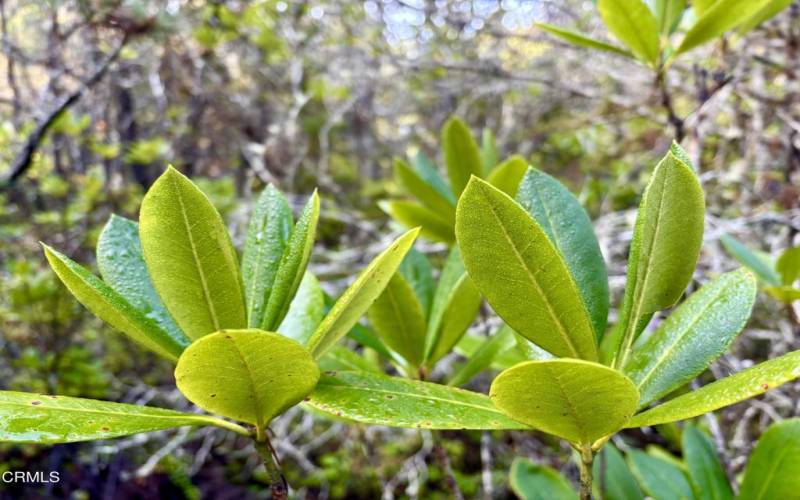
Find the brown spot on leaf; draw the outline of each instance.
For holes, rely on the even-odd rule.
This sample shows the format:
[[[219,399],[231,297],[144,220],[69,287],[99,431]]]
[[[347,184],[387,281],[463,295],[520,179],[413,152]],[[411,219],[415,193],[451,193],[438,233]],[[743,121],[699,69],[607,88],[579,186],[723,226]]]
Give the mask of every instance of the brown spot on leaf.
[[[31,404],[35,406],[35,405],[39,405],[43,402],[36,400],[32,401],[31,400]]]
[[[101,431],[105,432],[109,432],[110,430],[110,428],[105,426],[103,427],[101,427]]]

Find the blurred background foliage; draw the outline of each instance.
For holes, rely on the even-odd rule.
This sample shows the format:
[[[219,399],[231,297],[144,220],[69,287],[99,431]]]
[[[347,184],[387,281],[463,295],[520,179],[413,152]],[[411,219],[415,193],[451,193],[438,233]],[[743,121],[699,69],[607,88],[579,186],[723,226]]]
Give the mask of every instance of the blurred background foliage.
[[[679,58],[660,82],[652,70],[634,60],[574,47],[535,27],[537,21],[568,27],[602,40],[611,40],[591,1],[505,0],[0,0],[0,325],[0,385],[4,388],[189,408],[177,391],[168,365],[142,352],[82,309],[44,264],[38,241],[54,245],[79,262],[91,262],[98,233],[112,211],[134,219],[141,195],[169,162],[193,178],[226,217],[240,244],[252,196],[270,181],[288,193],[296,210],[316,186],[323,198],[322,220],[311,267],[333,294],[399,229],[377,204],[401,193],[392,176],[394,160],[422,152],[442,166],[438,131],[451,115],[462,117],[479,141],[484,129],[493,131],[500,159],[517,154],[569,184],[592,215],[609,268],[613,305],[619,302],[634,211],[650,170],[675,136],[674,116],[683,121],[683,144],[698,167],[707,198],[706,240],[695,283],[737,265],[718,242],[725,233],[774,258],[796,244],[800,223],[800,4],[796,1],[771,20],[743,35],[733,33]],[[191,432],[185,429],[105,442],[45,447],[0,445],[0,470],[61,470],[60,484],[0,484],[0,496],[98,498],[164,495],[177,498],[264,498],[266,480],[251,449],[238,439],[210,429]],[[291,411],[276,424],[291,430],[278,448],[289,481],[301,498],[449,498],[451,494],[430,433],[343,425]],[[540,433],[441,433],[457,481],[466,498],[509,497],[508,470],[515,456],[527,457],[576,478],[568,449]],[[709,431],[731,478],[741,472],[753,443],[770,422],[798,414],[798,383],[695,422]],[[703,376],[713,378],[800,347],[800,332],[794,307],[761,295],[748,329],[731,350]],[[658,445],[680,455],[680,429],[626,433],[629,446]],[[417,246],[440,265],[447,254],[444,245],[425,241]],[[492,374],[481,375],[469,387],[485,392]],[[464,359],[452,354],[442,361],[442,374]],[[470,334],[487,335],[483,313]]]

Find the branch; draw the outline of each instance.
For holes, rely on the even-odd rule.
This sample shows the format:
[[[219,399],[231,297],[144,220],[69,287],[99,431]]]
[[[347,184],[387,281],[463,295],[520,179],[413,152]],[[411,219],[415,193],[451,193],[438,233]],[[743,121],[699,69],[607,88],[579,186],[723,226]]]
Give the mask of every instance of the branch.
[[[22,150],[17,154],[12,163],[9,171],[0,182],[0,189],[14,184],[17,179],[23,175],[30,166],[34,155],[47,132],[52,127],[59,115],[75,103],[104,76],[112,63],[116,60],[127,41],[127,37],[123,37],[119,45],[94,72],[91,76],[80,84],[77,89],[65,96],[54,109],[41,119],[33,131],[29,135]]]

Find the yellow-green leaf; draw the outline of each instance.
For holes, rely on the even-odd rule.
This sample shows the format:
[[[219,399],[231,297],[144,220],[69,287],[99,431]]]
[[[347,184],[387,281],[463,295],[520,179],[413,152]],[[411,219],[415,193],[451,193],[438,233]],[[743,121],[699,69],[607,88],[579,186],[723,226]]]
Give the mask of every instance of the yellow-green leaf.
[[[446,122],[442,130],[442,145],[444,152],[444,159],[451,187],[457,199],[463,191],[472,175],[482,177],[483,171],[480,150],[467,125],[458,118],[453,117]]]
[[[776,262],[775,270],[780,274],[782,285],[792,285],[800,276],[800,247],[794,247],[784,250]]]
[[[497,166],[489,175],[486,180],[491,184],[512,197],[516,196],[520,182],[528,169],[528,162],[521,156],[516,155],[509,158]]]
[[[278,329],[279,333],[300,343],[305,345],[324,317],[325,307],[325,301],[324,294],[316,277],[311,272],[306,271],[305,275],[290,306],[287,314]]]
[[[456,222],[456,235],[469,276],[500,317],[514,330],[555,355],[593,360],[597,359],[596,341],[590,318],[564,260],[539,224],[518,204],[506,194],[477,178],[473,178],[459,201]]]
[[[438,241],[450,244],[454,241],[453,224],[438,214],[420,205],[413,202],[403,201],[393,201],[380,204],[381,208],[394,219],[407,227],[421,227],[421,233],[423,237],[433,241]]]
[[[758,441],[749,459],[745,469],[739,498],[743,500],[764,500],[796,498],[800,489],[800,419],[792,418],[771,425]]]
[[[171,167],[151,186],[142,203],[140,217],[140,238],[147,267],[156,290],[170,313],[187,336],[194,339],[225,328],[242,328],[246,326],[246,318],[241,277],[236,254],[222,219],[207,197],[187,178]]]
[[[603,365],[587,361],[571,359],[558,359],[542,361],[530,361],[519,364],[501,373],[493,382],[490,391],[490,397],[495,405],[511,417],[532,427],[563,438],[575,444],[591,444],[598,439],[613,433],[623,428],[635,411],[639,397],[634,384],[621,373]]]
[[[682,435],[682,448],[685,460],[689,473],[689,480],[697,500],[733,500],[733,494],[727,478],[719,460],[715,446],[707,436],[696,427],[688,424],[684,429]]]
[[[430,185],[419,175],[412,168],[412,167],[402,160],[396,158],[394,168],[394,175],[400,185],[410,194],[416,197],[425,207],[441,216],[446,220],[453,221],[455,216],[455,205],[448,199],[439,193],[436,188]]]
[[[413,365],[417,366],[422,362],[425,346],[425,332],[426,328],[425,319],[422,307],[413,289],[400,273],[395,273],[384,290],[368,311],[368,318],[377,333],[388,346]]]
[[[770,0],[717,0],[699,17],[686,34],[677,50],[676,55],[686,52],[718,37],[756,15],[768,4]]]
[[[628,47],[639,59],[652,65],[656,65],[659,54],[659,33],[657,21],[648,7],[640,0],[598,0],[597,6],[603,20],[608,29],[614,36]]]
[[[616,46],[590,37],[582,33],[550,24],[536,22],[535,26],[574,45],[613,53],[627,57],[633,57],[633,54],[627,50]]]
[[[273,418],[300,401],[313,390],[319,377],[319,369],[308,351],[298,343],[279,334],[255,329],[239,330],[223,330],[203,337],[187,348],[179,359],[175,372],[176,383],[180,391],[191,401],[207,411],[263,428]]]

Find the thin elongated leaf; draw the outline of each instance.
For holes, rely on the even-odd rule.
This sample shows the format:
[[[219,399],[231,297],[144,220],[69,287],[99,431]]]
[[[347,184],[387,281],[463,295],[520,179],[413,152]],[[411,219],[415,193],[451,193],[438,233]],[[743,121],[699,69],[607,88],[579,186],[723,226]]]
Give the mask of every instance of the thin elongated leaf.
[[[419,233],[419,229],[412,229],[398,238],[385,250],[374,259],[361,273],[355,281],[336,302],[310,339],[308,345],[309,349],[317,360],[323,355],[351,329],[381,294],[396,271]]]
[[[391,201],[391,202],[379,204],[384,211],[394,219],[407,227],[421,227],[421,233],[423,237],[433,241],[438,241],[450,244],[455,240],[452,223],[443,218],[436,213],[422,206],[412,202],[402,201]]]
[[[792,4],[793,0],[768,0],[761,9],[737,27],[737,31],[741,34],[745,34],[766,21],[772,18],[787,7]]]
[[[458,198],[464,190],[472,175],[480,177],[483,173],[481,157],[479,148],[471,132],[464,122],[457,118],[453,117],[446,122],[442,130],[442,145],[444,152],[444,159],[452,191]]]
[[[523,362],[501,373],[493,382],[490,391],[490,397],[494,404],[511,417],[532,427],[563,438],[576,444],[591,444],[596,440],[620,430],[634,413],[638,400],[638,394],[632,382],[619,372],[600,364],[574,359],[558,359],[554,360]]]
[[[626,427],[630,428],[656,425],[691,418],[753,397],[800,377],[800,351],[795,351],[774,359],[764,362],[680,396],[635,416],[629,421]]]
[[[99,318],[123,333],[142,346],[170,360],[176,361],[185,347],[177,341],[166,331],[161,328],[156,322],[134,307],[123,297],[86,269],[59,252],[43,244],[45,255],[51,267],[59,278],[76,298],[82,304]]]
[[[558,472],[548,467],[536,464],[527,459],[516,457],[512,463],[509,475],[509,482],[512,490],[521,500],[577,500],[577,496],[568,483]]]
[[[720,36],[729,30],[745,22],[753,16],[757,15],[769,2],[769,0],[718,0],[709,7],[698,19],[686,34],[677,50],[676,55],[686,52]]]
[[[142,253],[137,223],[113,214],[100,234],[96,250],[98,267],[104,282],[117,292],[132,306],[153,320],[184,349],[191,342],[180,329],[164,306],[155,290],[147,270]]]
[[[416,173],[429,185],[454,206],[456,205],[456,198],[452,191],[445,180],[440,174],[436,166],[422,151],[418,151],[412,160],[412,165]]]
[[[484,175],[489,173],[498,165],[499,157],[495,137],[490,128],[483,128],[482,134],[480,152]]]
[[[325,303],[324,294],[316,277],[307,270],[290,306],[289,310],[278,329],[279,333],[300,343],[305,345],[324,317],[325,311]]]
[[[512,346],[507,349],[498,353],[492,361],[490,365],[493,369],[502,370],[508,369],[517,364],[528,360],[517,346]],[[485,341],[485,337],[474,336],[469,334],[462,337],[458,344],[454,347],[454,351],[467,358],[472,358]]]
[[[758,441],[749,459],[745,469],[739,499],[746,500],[788,499],[796,497],[800,488],[800,419],[795,418],[772,424]]]
[[[658,165],[645,191],[639,208],[629,255],[627,280],[620,321],[609,339],[610,348],[606,352],[615,355],[624,339],[631,346],[647,323],[654,312],[672,305],[679,299],[691,278],[696,265],[702,243],[704,219],[704,196],[698,180],[692,168],[681,160],[686,153],[674,143],[672,148]]]
[[[694,426],[689,425],[684,428],[682,439],[682,447],[685,461],[689,471],[689,478],[696,500],[733,500],[733,493],[721,465],[714,446],[710,439]]]
[[[627,57],[634,57],[630,51],[602,41],[597,40],[579,32],[567,29],[550,24],[537,22],[535,26],[574,45],[613,53]]]
[[[176,366],[175,375],[177,387],[191,401],[205,410],[262,428],[276,416],[302,400],[315,386],[319,377],[319,371],[308,351],[295,341],[275,333],[252,329],[218,331],[194,342],[183,353]]]
[[[236,425],[217,418],[202,415],[182,413],[166,409],[72,397],[43,395],[22,392],[0,391],[0,442],[52,444],[106,439],[185,426],[215,425],[245,435],[249,434],[246,430]]]
[[[398,271],[414,290],[416,297],[419,301],[425,316],[429,314],[436,286],[436,282],[433,277],[433,272],[431,264],[426,256],[412,247],[406,255],[401,264]]]
[[[629,464],[633,473],[638,479],[641,486],[649,496],[655,500],[693,500],[694,498],[691,486],[685,474],[678,468],[667,460],[636,450],[630,450],[627,455]]]
[[[328,372],[322,376],[315,390],[306,400],[305,404],[321,412],[360,423],[398,427],[437,429],[526,429],[525,425],[509,418],[493,406],[489,398],[481,394],[450,387],[377,374],[353,372]]]
[[[667,36],[673,32],[680,20],[686,7],[686,0],[655,0],[655,4],[654,9],[656,18],[662,35]]]
[[[473,178],[459,201],[456,222],[456,233],[466,267],[470,277],[500,317],[516,331],[555,355],[593,360],[598,358],[593,327],[577,288],[562,257],[540,225],[518,204],[505,194],[480,179]]]
[[[536,221],[562,256],[577,287],[583,302],[591,318],[595,336],[599,339],[603,334],[606,326],[609,304],[608,278],[605,263],[588,215],[578,201],[565,186],[549,175],[530,167],[520,183],[516,199],[520,204]]]
[[[382,374],[382,370],[373,362],[343,346],[335,345],[319,362],[319,366],[322,371],[349,371],[368,372]]]
[[[466,275],[459,247],[454,246],[451,250],[444,268],[439,278],[439,282],[435,293],[427,328],[425,354],[426,363],[430,366],[448,353],[464,334],[477,315],[481,300],[481,296],[471,279]]]
[[[276,273],[274,283],[265,308],[261,329],[269,331],[276,329],[286,315],[305,273],[310,257],[314,242],[319,215],[320,205],[318,194],[315,190],[303,210],[290,234],[285,250]]]
[[[441,216],[446,220],[454,221],[455,213],[455,204],[450,200],[441,194],[437,189],[430,185],[412,169],[412,167],[402,160],[396,158],[394,168],[394,174],[397,181],[408,193],[416,197],[425,207]]]
[[[773,264],[765,254],[751,250],[744,245],[740,241],[729,235],[723,235],[720,239],[720,241],[728,252],[738,261],[753,272],[761,281],[768,285],[777,286],[781,285],[781,279]]]
[[[293,224],[293,219],[290,207],[284,195],[270,183],[259,196],[250,219],[241,268],[244,286],[247,311],[248,327],[259,328],[263,321],[265,309],[271,293]]]
[[[794,247],[786,250],[781,254],[776,263],[775,269],[781,278],[781,283],[784,285],[790,285],[800,278],[800,247]]]
[[[487,178],[488,182],[502,191],[512,197],[516,196],[520,182],[528,169],[528,162],[521,156],[516,155],[509,158],[496,167]]]
[[[170,166],[157,180],[143,199],[140,216],[140,239],[147,267],[155,288],[170,313],[187,336],[194,340],[213,332],[227,328],[241,328],[247,325],[242,283],[236,254],[222,219],[207,197],[187,178]]]
[[[706,369],[710,363],[722,354],[745,326],[754,302],[757,290],[755,279],[748,271],[741,269],[720,276],[700,289],[676,309],[641,346],[637,346],[636,350],[625,367],[625,373],[634,381],[640,393],[640,408],[686,384]]]
[[[595,495],[605,500],[643,500],[644,496],[635,478],[626,463],[622,455],[612,443],[604,446],[594,461],[593,468],[593,473],[595,480]]]
[[[422,362],[425,346],[425,318],[422,307],[416,296],[413,289],[401,274],[397,273],[392,276],[383,292],[368,310],[368,318],[373,327],[387,345],[412,364],[417,366]]]
[[[487,338],[483,342],[468,359],[466,363],[448,380],[448,385],[455,386],[459,386],[467,383],[476,375],[485,369],[489,367],[499,352],[503,351],[515,345],[514,331],[505,324],[503,327],[493,335]]]
[[[656,64],[659,54],[658,24],[649,8],[640,0],[598,0],[597,6],[604,23],[612,34],[630,49],[639,59],[652,65]]]

